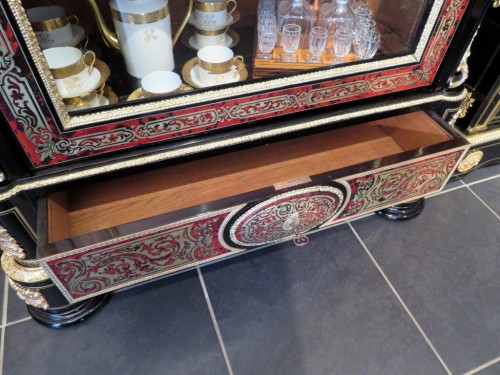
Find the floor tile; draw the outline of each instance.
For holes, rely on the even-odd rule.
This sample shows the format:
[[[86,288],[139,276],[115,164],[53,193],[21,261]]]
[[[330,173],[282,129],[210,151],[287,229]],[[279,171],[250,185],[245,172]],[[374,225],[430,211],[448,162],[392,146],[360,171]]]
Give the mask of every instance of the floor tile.
[[[355,374],[372,375],[389,374],[434,375],[444,373],[443,369],[391,292],[347,225],[343,225],[310,235],[310,244],[304,247],[296,247],[290,242],[264,249],[201,269],[234,373],[246,375],[288,375]]]
[[[109,303],[87,321],[72,327],[56,330],[43,327],[31,320],[6,327],[4,361],[4,374],[29,375],[35,374],[114,375],[160,374],[171,375],[222,375],[228,373],[196,272],[192,272],[113,295]]]
[[[391,222],[372,217],[354,222],[353,226],[359,234],[427,334],[453,373],[462,373],[489,361],[500,353],[500,273],[500,225],[494,215],[467,189],[459,189],[426,200],[426,209],[420,216],[405,222]]]
[[[487,205],[498,215],[500,215],[500,177],[494,179],[478,183],[470,186],[471,190],[475,192],[484,202]]]
[[[9,285],[8,295],[7,318],[7,323],[15,322],[15,321],[30,317],[26,307],[26,304],[21,300],[19,298]]]
[[[465,175],[461,176],[461,179],[466,183],[471,183],[473,182],[482,180],[493,176],[497,176],[500,175],[500,163],[498,164],[492,165],[476,169]]]

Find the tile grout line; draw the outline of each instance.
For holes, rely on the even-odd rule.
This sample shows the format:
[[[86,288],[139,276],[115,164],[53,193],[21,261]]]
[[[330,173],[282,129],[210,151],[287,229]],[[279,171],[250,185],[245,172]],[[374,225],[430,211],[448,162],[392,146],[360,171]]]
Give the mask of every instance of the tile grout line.
[[[7,316],[8,296],[9,286],[7,276],[4,276],[4,286],[3,295],[4,301],[3,299],[2,314],[1,328],[0,345],[0,375],[4,374],[3,373],[3,364],[5,344],[5,332],[7,320]]]
[[[460,179],[465,185],[470,186],[485,182],[498,178],[500,178],[500,174],[492,176],[488,177],[487,177],[483,179],[475,181],[473,181],[469,183],[464,182],[462,179]]]
[[[199,278],[210,314],[213,324],[223,355],[228,371],[229,375],[234,375],[225,346],[223,340],[217,320],[208,293],[200,267],[196,267],[198,274]]]
[[[383,278],[402,306],[424,339],[448,374],[452,375],[452,373],[432,343],[423,329],[418,322],[389,279],[367,247],[366,245],[352,225],[348,220],[347,223],[358,240],[368,255]]]
[[[497,358],[492,360],[480,366],[468,371],[463,375],[472,375],[476,374],[480,371],[489,367],[497,363],[500,363],[500,357]]]
[[[490,207],[480,197],[471,189],[469,185],[466,185],[466,187],[481,203],[489,210],[500,220],[500,216]]]
[[[15,325],[23,322],[28,321],[32,319],[31,317],[25,317],[27,318],[20,319],[12,322],[6,323],[4,327],[7,327]]]
[[[451,188],[444,190],[438,191],[440,192],[434,193],[429,195],[428,198],[430,198],[445,194],[449,192],[450,192],[465,188],[467,186],[456,186],[458,187]]]

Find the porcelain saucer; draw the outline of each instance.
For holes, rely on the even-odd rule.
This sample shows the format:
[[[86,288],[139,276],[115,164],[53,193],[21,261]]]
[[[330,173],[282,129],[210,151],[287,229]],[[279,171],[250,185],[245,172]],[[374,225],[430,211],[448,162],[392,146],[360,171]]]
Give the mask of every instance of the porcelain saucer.
[[[145,99],[144,94],[143,96],[142,88],[139,88],[134,91],[127,97],[127,101],[132,101],[141,99]],[[190,86],[185,84],[181,84],[181,86],[175,91],[169,94],[175,94],[190,91],[194,88]]]
[[[53,45],[51,48],[54,47],[73,47],[80,43],[85,37],[85,31],[81,26],[72,24],[71,26],[72,28],[73,38],[69,41]]]
[[[236,32],[232,30],[228,30],[226,33],[225,38],[225,42],[223,46],[230,48],[231,48],[238,44],[240,40],[239,36]],[[195,34],[189,36],[189,34],[183,34],[182,39],[182,43],[189,48],[196,50],[198,50],[202,47],[197,44]]]
[[[187,83],[193,87],[198,88],[213,87],[213,85],[206,85],[201,82],[199,72],[199,67],[197,63],[197,56],[187,62],[183,67],[182,71],[182,75],[184,79]],[[239,73],[236,73],[234,80],[227,83],[232,83],[246,80],[248,76],[248,72],[245,66]]]

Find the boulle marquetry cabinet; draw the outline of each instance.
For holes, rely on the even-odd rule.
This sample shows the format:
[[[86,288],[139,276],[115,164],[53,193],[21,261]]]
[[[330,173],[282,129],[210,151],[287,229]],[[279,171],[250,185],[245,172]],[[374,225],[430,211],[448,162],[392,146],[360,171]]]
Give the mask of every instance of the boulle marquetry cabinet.
[[[223,85],[207,87],[192,81],[197,52],[192,43],[192,17],[183,30],[183,16],[193,8],[189,1],[174,0],[154,15],[169,16],[173,30],[182,29],[173,47],[174,69],[185,81],[178,91],[150,98],[140,94],[140,78],[128,73],[123,53],[116,51],[110,29],[113,19],[140,25],[144,44],[161,40],[150,22],[149,0],[133,0],[145,10],[135,14],[110,11],[107,1],[52,1],[0,0],[0,105],[4,116],[0,125],[0,242],[2,266],[14,291],[25,301],[32,316],[43,324],[58,328],[82,320],[106,302],[110,293],[279,241],[292,240],[299,246],[307,244],[307,231],[322,228],[375,211],[388,218],[411,218],[423,210],[423,197],[441,190],[469,150],[469,142],[446,121],[447,110],[461,105],[468,93],[459,75],[477,29],[492,0],[367,0],[382,41],[373,59],[359,59],[352,53],[340,64],[283,65],[275,60],[278,69],[264,69],[256,57],[257,1],[241,1],[231,19],[228,46],[245,60],[245,73]],[[99,78],[99,105],[86,108],[61,93],[41,47],[51,38],[40,39],[26,11],[38,6],[58,5],[80,20],[73,28],[72,48],[94,51]]]
[[[467,60],[463,67],[464,74],[460,71],[458,76],[468,91],[466,98],[445,111],[447,120],[471,143],[471,148],[455,174],[460,175],[469,173],[478,168],[500,163],[500,43],[500,2],[496,2],[497,7],[490,7],[487,11],[475,36],[469,52],[465,56]]]

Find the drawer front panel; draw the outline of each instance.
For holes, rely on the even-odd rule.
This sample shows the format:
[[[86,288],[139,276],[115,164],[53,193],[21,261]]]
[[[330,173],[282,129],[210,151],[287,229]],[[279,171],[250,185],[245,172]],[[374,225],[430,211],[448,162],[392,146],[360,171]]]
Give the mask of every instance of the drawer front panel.
[[[69,301],[73,302],[134,284],[185,268],[197,263],[227,255],[231,252],[222,246],[217,238],[219,229],[230,210],[190,222],[173,224],[166,228],[144,234],[139,233],[132,238],[118,239],[112,243],[105,245],[101,244],[91,249],[80,249],[65,257],[46,261],[42,265]]]
[[[336,221],[364,214],[403,202],[414,200],[439,191],[445,184],[468,147],[421,160],[417,160],[388,168],[372,171],[368,174],[352,176],[345,179],[351,188],[351,196],[343,211],[338,217],[328,221],[324,226],[329,225]]]

